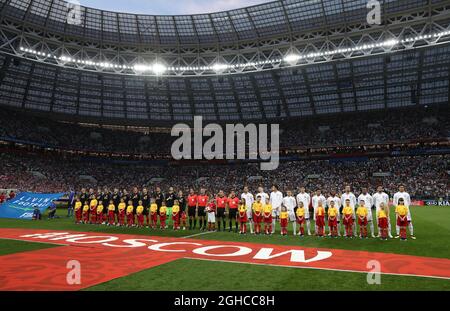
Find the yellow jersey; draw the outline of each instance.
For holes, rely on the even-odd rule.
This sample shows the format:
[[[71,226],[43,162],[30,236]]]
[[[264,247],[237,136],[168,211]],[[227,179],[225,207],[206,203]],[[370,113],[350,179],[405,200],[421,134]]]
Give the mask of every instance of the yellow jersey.
[[[397,205],[395,211],[398,215],[403,216],[407,215],[408,213],[408,207],[404,205]]]
[[[356,214],[360,217],[367,217],[368,213],[367,208],[364,206],[359,206],[357,209]]]
[[[160,215],[165,215],[167,212],[167,207],[165,206],[161,206],[160,211]]]
[[[130,206],[127,206],[126,213],[129,214],[133,213],[134,207],[132,205],[128,205]]]
[[[126,204],[124,203],[119,203],[118,207],[119,211],[124,211],[126,207]]]
[[[324,216],[325,212],[325,209],[321,206],[317,208],[317,210],[316,214],[319,216]]]
[[[246,209],[246,205],[240,205],[238,209],[239,213],[241,213],[246,212],[247,208]]]
[[[387,214],[385,210],[381,210],[381,208],[378,212],[378,218],[387,218]]]
[[[264,213],[267,214],[272,213],[272,208],[271,204],[266,204],[264,207]]]
[[[172,214],[176,214],[179,213],[180,209],[179,205],[174,205],[172,208]]]
[[[82,203],[80,202],[76,202],[74,208],[76,210],[80,210],[82,206]]]
[[[142,214],[144,210],[144,207],[142,205],[138,205],[140,206],[137,206],[136,211],[137,214]]]
[[[97,207],[98,203],[97,199],[92,199],[90,202],[90,206],[93,207]]]
[[[102,213],[103,212],[104,206],[102,205],[98,205],[97,208],[97,213]]]
[[[338,213],[338,209],[335,207],[330,207],[328,210],[328,216],[331,217],[336,217]]]
[[[297,207],[296,213],[297,217],[302,217],[306,214],[305,213],[304,207],[299,207],[298,209]]]
[[[288,212],[281,212],[280,215],[280,219],[287,219],[288,217]]]
[[[83,206],[83,212],[88,212],[89,211],[89,207],[87,204]]]
[[[352,207],[350,206],[345,206],[343,209],[343,214],[347,216],[352,215],[353,215],[354,211]]]
[[[156,213],[157,212],[157,208],[158,208],[156,203],[152,203],[150,207],[150,210],[152,214]]]
[[[115,205],[113,204],[109,204],[108,206],[108,210],[111,211],[115,211]]]
[[[255,213],[260,214],[262,210],[262,203],[254,202],[252,208]]]

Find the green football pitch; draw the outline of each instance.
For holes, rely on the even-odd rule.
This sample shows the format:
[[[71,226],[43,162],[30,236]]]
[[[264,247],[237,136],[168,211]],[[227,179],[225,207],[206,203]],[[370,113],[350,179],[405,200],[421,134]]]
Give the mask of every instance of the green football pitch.
[[[191,259],[180,259],[178,260],[91,287],[86,290],[260,290],[450,290],[450,280],[405,276],[382,275],[380,285],[368,285],[366,273],[358,273],[255,265],[238,263],[215,262]],[[340,238],[336,239],[320,238],[310,236],[301,238],[297,236],[281,236],[277,234],[270,236],[241,235],[227,232],[214,232],[194,236],[195,239],[202,239],[232,241],[241,241],[266,244],[293,245],[392,253],[444,258],[450,258],[450,249],[448,245],[450,238],[450,208],[442,207],[422,207],[411,207],[416,238],[403,243],[397,239],[382,240],[369,238],[365,240]],[[109,227],[101,225],[75,225],[72,219],[65,217],[65,210],[57,210],[61,218],[49,220],[35,221],[0,219],[0,228],[37,228],[41,229],[116,233],[180,237],[198,234],[199,231],[152,230],[144,228]],[[41,248],[54,247],[49,244],[18,241],[0,239],[0,256],[13,253],[28,251]]]

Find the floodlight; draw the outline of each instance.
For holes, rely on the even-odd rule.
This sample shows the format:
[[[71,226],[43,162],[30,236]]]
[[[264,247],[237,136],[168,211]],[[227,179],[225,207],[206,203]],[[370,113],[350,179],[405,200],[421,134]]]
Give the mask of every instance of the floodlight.
[[[152,66],[152,71],[157,75],[163,74],[167,69],[168,68],[164,65],[160,63],[154,63]]]
[[[215,72],[221,72],[228,68],[229,67],[225,64],[224,64],[217,63],[212,66],[212,67]]]

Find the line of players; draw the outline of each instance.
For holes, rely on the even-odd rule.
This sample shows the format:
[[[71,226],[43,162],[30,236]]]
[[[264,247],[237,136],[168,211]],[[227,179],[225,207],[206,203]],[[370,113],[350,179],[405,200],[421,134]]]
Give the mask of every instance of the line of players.
[[[177,230],[181,228],[186,229],[186,215],[184,210],[185,200],[181,191],[176,195],[171,187],[165,196],[159,187],[151,195],[145,187],[141,193],[136,186],[130,194],[125,189],[121,192],[116,188],[111,194],[106,187],[103,189],[99,188],[96,194],[92,188],[88,192],[83,188],[80,193],[76,195],[74,207],[75,217],[76,223],[91,224],[100,224],[134,227],[132,226],[143,227],[146,222],[146,227],[167,229],[169,220],[173,221],[174,227]]]
[[[359,224],[359,237],[364,238],[368,237],[367,228],[370,228],[371,236],[375,238],[374,223],[378,225],[378,236],[383,239],[392,238],[390,220],[389,197],[383,190],[382,186],[378,186],[376,194],[370,195],[365,187],[357,198],[351,191],[350,186],[346,186],[340,197],[333,190],[326,199],[319,188],[312,197],[306,192],[304,187],[299,187],[299,193],[294,197],[292,191],[288,190],[285,197],[274,184],[270,194],[265,193],[263,188],[259,187],[254,197],[245,186],[239,200],[233,190],[227,197],[222,190],[214,197],[209,197],[203,188],[198,195],[192,188],[186,199],[181,191],[176,195],[171,187],[165,196],[158,187],[151,196],[145,187],[141,194],[136,187],[129,196],[125,189],[121,194],[117,188],[113,193],[99,189],[96,195],[91,188],[88,194],[84,188],[76,198],[75,207],[76,223],[91,223],[124,226],[134,226],[167,229],[170,223],[174,230],[187,229],[194,230],[199,222],[200,230],[216,230],[216,217],[218,230],[226,230],[226,219],[229,223],[228,231],[232,231],[234,222],[235,231],[245,235],[248,223],[251,233],[260,234],[264,225],[264,234],[274,234],[277,220],[280,224],[282,235],[288,235],[288,226],[291,222],[294,235],[304,236],[305,232],[311,236],[311,212],[313,212],[314,234],[318,236],[325,236],[328,226],[328,236],[335,237],[341,236],[341,224],[344,228],[344,237],[358,236],[355,224]],[[392,200],[396,210],[396,237],[406,241],[406,228],[409,228],[411,238],[415,239],[409,206],[411,202],[409,195],[402,184]],[[376,214],[376,218],[371,214],[374,207]]]

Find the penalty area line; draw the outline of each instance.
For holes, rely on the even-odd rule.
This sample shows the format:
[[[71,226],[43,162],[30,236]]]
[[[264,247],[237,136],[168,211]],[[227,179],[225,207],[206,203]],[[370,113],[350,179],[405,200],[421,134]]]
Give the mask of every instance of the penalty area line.
[[[409,274],[395,273],[383,272],[379,272],[363,271],[343,269],[323,268],[316,267],[300,266],[295,266],[274,264],[270,264],[250,262],[235,261],[231,261],[216,259],[197,258],[191,257],[183,257],[183,259],[194,260],[198,260],[214,262],[229,263],[235,263],[252,265],[265,266],[279,267],[286,268],[309,269],[318,270],[332,271],[341,272],[358,273],[365,274],[371,273],[375,274],[390,275],[396,276],[417,277],[437,279],[450,280],[450,278],[446,277],[434,276],[423,275]]]

